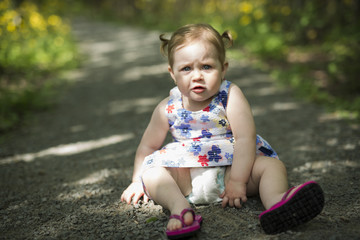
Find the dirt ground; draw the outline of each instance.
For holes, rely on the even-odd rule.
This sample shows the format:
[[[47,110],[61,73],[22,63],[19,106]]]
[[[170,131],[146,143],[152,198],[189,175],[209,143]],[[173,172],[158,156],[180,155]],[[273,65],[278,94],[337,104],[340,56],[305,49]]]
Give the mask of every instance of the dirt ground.
[[[74,31],[82,51],[88,57],[81,68],[61,76],[71,82],[54,109],[36,114],[29,123],[2,137],[0,144],[0,239],[166,239],[165,228],[169,213],[153,203],[130,206],[120,202],[121,193],[130,182],[135,151],[153,110],[157,103],[166,96],[173,84],[166,70],[167,66],[159,51],[158,32],[77,19],[74,23]],[[252,107],[257,127],[257,132],[270,142],[287,166],[290,185],[296,185],[309,180],[318,181],[325,193],[325,207],[321,214],[310,222],[290,231],[276,235],[266,235],[259,226],[258,215],[264,210],[258,197],[250,198],[242,209],[222,208],[218,205],[195,206],[196,212],[204,217],[202,229],[193,239],[360,239],[360,202],[359,181],[360,125],[341,120],[318,106],[296,99],[289,90],[278,88],[268,74],[253,69],[245,63],[230,60],[231,67],[226,79],[240,85]]]

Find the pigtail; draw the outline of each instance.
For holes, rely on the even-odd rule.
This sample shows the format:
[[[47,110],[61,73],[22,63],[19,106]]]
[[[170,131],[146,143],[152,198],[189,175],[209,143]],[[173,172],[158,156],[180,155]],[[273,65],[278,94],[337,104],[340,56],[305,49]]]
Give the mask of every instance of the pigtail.
[[[230,31],[225,31],[221,36],[222,39],[224,43],[225,48],[230,48],[233,44],[233,39],[231,34]]]
[[[161,42],[160,51],[163,56],[168,57],[168,48],[169,42],[170,40],[164,37],[165,35],[166,34],[161,34],[159,37],[159,38]]]

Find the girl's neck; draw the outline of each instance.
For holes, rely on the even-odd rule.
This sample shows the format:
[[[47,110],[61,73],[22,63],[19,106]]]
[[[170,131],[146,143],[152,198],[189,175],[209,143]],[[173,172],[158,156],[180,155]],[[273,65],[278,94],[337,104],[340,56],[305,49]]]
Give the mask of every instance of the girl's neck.
[[[192,101],[189,102],[189,99],[185,97],[182,94],[182,107],[186,110],[194,112],[200,111],[206,108],[210,104],[214,97],[215,96],[213,96],[205,101],[200,102]]]

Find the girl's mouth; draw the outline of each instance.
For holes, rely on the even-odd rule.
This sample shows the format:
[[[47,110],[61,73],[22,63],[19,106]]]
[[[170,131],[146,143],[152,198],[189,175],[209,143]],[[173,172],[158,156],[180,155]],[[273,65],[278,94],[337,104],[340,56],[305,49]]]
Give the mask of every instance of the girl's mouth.
[[[205,91],[205,88],[200,86],[195,86],[197,87],[192,88],[192,91],[195,93],[201,93]]]

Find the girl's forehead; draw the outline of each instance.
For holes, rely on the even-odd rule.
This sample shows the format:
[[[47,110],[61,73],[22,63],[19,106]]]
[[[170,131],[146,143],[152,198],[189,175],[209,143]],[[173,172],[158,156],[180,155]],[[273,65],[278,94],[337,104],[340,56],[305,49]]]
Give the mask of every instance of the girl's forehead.
[[[217,56],[217,52],[215,46],[209,42],[205,41],[193,41],[177,46],[174,52],[175,55],[182,54],[197,52],[201,52],[210,57],[211,56]]]

